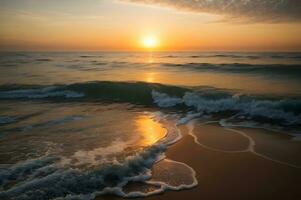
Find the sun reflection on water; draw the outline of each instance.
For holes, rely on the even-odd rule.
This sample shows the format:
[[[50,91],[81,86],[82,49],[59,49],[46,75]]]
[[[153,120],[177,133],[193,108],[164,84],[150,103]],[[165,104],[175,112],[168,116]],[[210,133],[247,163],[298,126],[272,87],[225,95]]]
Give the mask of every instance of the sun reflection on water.
[[[155,143],[166,135],[166,129],[162,127],[162,126],[160,123],[156,122],[150,118],[145,116],[141,117],[139,117],[136,121],[136,125],[142,139],[141,141],[141,145],[143,146],[147,146],[151,145]]]
[[[151,73],[147,73],[146,76],[145,81],[151,83],[155,82],[156,78],[156,76],[155,78],[156,73],[150,72]]]
[[[150,64],[154,63],[154,57],[152,52],[149,52],[148,57],[147,55],[147,60],[146,60],[148,64]]]

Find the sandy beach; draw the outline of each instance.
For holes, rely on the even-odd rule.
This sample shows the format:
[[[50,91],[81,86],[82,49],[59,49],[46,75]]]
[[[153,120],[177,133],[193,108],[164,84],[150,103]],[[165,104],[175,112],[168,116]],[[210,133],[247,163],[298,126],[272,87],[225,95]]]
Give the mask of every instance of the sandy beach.
[[[195,188],[181,191],[168,191],[162,194],[146,197],[146,199],[162,200],[173,199],[179,200],[186,199],[208,199],[212,200],[219,199],[248,199],[252,200],[265,199],[301,199],[301,193],[300,189],[301,183],[301,169],[296,168],[272,161],[261,157],[250,152],[234,153],[227,153],[202,147],[194,142],[194,138],[188,134],[188,129],[186,125],[180,127],[183,137],[179,142],[170,147],[166,153],[167,158],[187,164],[195,170],[198,182],[198,184]],[[227,130],[220,127],[213,125],[207,126],[195,126],[194,131],[202,131],[202,141],[205,141],[206,145],[210,144],[212,146],[218,147],[224,150],[230,150],[230,146],[235,151],[244,148],[241,146],[247,144],[245,140],[234,134],[221,137],[214,137],[219,133],[221,134]],[[244,129],[244,132],[257,133],[256,142],[261,141],[265,137],[271,137],[278,141],[280,136],[283,142],[287,140],[289,136],[276,134],[272,135],[263,130],[257,129]],[[119,199],[118,197],[106,196],[97,198],[98,200],[103,199]],[[296,161],[299,158],[294,155]],[[212,137],[216,138],[215,142]],[[265,149],[261,147],[260,150]]]

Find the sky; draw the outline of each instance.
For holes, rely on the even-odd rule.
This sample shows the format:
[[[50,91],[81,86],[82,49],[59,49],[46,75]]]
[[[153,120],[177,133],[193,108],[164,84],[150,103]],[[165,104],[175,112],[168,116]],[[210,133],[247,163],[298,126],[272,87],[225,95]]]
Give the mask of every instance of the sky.
[[[301,0],[296,0],[0,0],[0,51],[12,51],[16,50],[25,51],[145,51],[143,44],[144,37],[155,37],[158,43],[154,50],[163,51],[301,51]]]

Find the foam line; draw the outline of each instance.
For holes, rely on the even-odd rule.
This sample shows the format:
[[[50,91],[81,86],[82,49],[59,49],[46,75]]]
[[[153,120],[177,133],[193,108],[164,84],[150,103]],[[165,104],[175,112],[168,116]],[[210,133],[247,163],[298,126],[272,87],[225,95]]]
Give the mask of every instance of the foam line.
[[[199,142],[197,136],[193,133],[195,121],[197,120],[193,120],[191,121],[186,125],[188,129],[188,134],[193,138],[195,143],[200,146],[208,150],[219,152],[226,153],[238,153],[247,152],[248,150],[249,149],[241,150],[233,151],[223,150],[211,147],[210,147]],[[212,123],[211,121],[210,123]],[[204,124],[206,124],[205,122]]]
[[[248,139],[249,143],[248,147],[244,150],[238,151],[227,151],[215,148],[210,147],[199,142],[197,137],[193,132],[196,120],[192,120],[186,125],[188,129],[188,134],[193,138],[195,143],[204,148],[209,150],[214,151],[225,153],[242,153],[249,152],[255,155],[271,161],[277,163],[291,167],[296,168],[301,168],[301,166],[296,165],[289,163],[277,160],[270,157],[257,152],[256,151],[255,149],[256,143],[253,139],[253,138],[249,136],[249,135],[242,131],[236,130],[231,128],[227,128],[225,127],[226,130],[234,132],[239,134],[247,139]]]
[[[284,165],[289,166],[295,168],[299,168],[300,170],[301,166],[296,165],[281,161],[274,159],[270,157],[257,152],[256,152],[255,148],[256,144],[254,140],[248,135],[245,132],[237,130],[230,128],[226,128],[227,130],[235,132],[243,136],[249,140],[249,144],[248,151],[254,154],[267,160],[268,160]]]
[[[172,186],[164,182],[158,181],[145,181],[145,183],[151,185],[159,187],[159,189],[146,193],[145,193],[138,191],[131,192],[127,194],[123,194],[122,197],[133,198],[141,197],[145,197],[149,196],[163,193],[168,190],[179,191],[179,190],[190,189],[197,186],[198,185],[198,181],[196,177],[196,173],[193,168],[184,163],[168,159],[164,159],[164,161],[168,162],[172,162],[183,166],[191,171],[191,176],[193,180],[191,184],[182,184],[178,186]]]

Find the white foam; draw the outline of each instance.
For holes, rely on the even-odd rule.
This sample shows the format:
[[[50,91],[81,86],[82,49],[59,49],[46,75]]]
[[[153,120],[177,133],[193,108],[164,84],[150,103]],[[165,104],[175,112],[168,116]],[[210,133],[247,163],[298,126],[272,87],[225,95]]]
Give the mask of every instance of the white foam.
[[[175,124],[176,120],[173,116],[165,116],[161,113],[156,113],[157,120],[162,122],[171,117],[174,123],[164,123],[168,131],[168,136],[164,138],[157,143],[141,152],[131,156],[126,157],[123,162],[115,160],[110,163],[100,163],[96,156],[106,157],[125,150],[128,144],[116,141],[109,146],[95,149],[90,151],[79,151],[68,158],[62,157],[52,157],[48,155],[39,159],[25,161],[11,166],[0,172],[0,178],[1,182],[0,187],[3,187],[12,180],[17,183],[12,185],[9,189],[1,190],[0,195],[0,199],[20,198],[27,200],[34,198],[40,198],[61,199],[94,199],[97,195],[112,194],[122,197],[143,197],[161,193],[167,190],[176,190],[187,189],[196,186],[197,182],[194,170],[183,163],[177,163],[189,169],[193,178],[193,182],[188,184],[182,184],[177,186],[173,186],[163,182],[157,181],[150,181],[152,175],[150,169],[153,165],[161,160],[165,159],[165,152],[167,147],[180,139],[182,136]],[[147,184],[160,186],[159,190],[147,193],[138,192],[124,193],[123,188],[127,183],[132,182],[143,182]],[[86,165],[95,166],[86,171],[75,166]],[[78,162],[72,162],[75,158]],[[168,162],[177,162],[168,160]]]
[[[261,100],[245,101],[241,100],[239,96],[235,96],[226,98],[223,98],[215,100],[203,98],[197,94],[188,92],[183,96],[184,103],[188,106],[195,107],[198,111],[202,111],[208,113],[214,113],[231,110],[239,113],[236,115],[255,117],[259,116],[264,117],[271,119],[284,119],[288,124],[292,124],[300,121],[301,117],[290,112],[286,112],[279,108],[278,107],[279,102],[268,101],[266,100]]]
[[[198,112],[200,113],[188,112],[186,116],[178,120],[177,125],[182,125],[187,123],[193,119],[196,118],[200,117],[202,114],[203,113]]]
[[[120,153],[124,151],[129,145],[128,142],[117,141],[113,141],[109,146],[97,148],[89,151],[80,150],[76,152],[71,156],[69,157],[65,157],[62,159],[60,164],[64,166],[68,165],[68,166],[72,165],[73,166],[87,165],[92,166],[98,166],[102,164],[106,163],[107,159],[108,156]]]
[[[301,115],[297,115],[291,112],[285,111],[281,108],[283,101],[281,100],[278,101],[262,100],[255,99],[251,100],[246,100],[237,95],[230,96],[217,99],[212,99],[206,98],[199,94],[191,92],[186,92],[182,98],[176,97],[171,97],[164,93],[160,93],[156,91],[152,91],[152,95],[155,103],[160,107],[170,107],[174,106],[178,104],[183,104],[189,107],[194,107],[197,112],[209,114],[227,111],[236,111],[236,117],[241,118],[251,118],[262,117],[268,119],[280,119],[285,121],[285,125],[301,124]]]
[[[25,200],[39,197],[43,199],[46,197],[51,199],[58,198],[63,198],[68,195],[69,199],[81,197],[84,197],[89,199],[98,194],[102,194],[113,193],[120,196],[124,195],[121,188],[130,181],[147,181],[150,177],[150,167],[158,161],[164,158],[163,153],[165,149],[162,145],[157,145],[151,147],[143,152],[134,156],[130,156],[122,163],[117,162],[112,165],[104,166],[98,166],[92,170],[84,171],[77,169],[68,167],[64,167],[53,160],[47,158],[32,160],[17,164],[6,170],[0,172],[1,181],[1,187],[2,187],[11,180],[15,180],[19,184],[13,185],[10,189],[0,191],[0,198],[3,199],[20,198]]]
[[[0,171],[0,184],[1,188],[5,183],[7,183],[13,176],[14,180],[19,181],[25,179],[28,175],[33,173],[39,169],[44,167],[52,163],[57,159],[53,157],[42,157],[39,159],[33,159],[18,163],[8,168],[2,168]]]
[[[194,120],[191,121],[186,125],[188,129],[188,134],[193,138],[195,143],[200,146],[208,150],[220,152],[227,153],[240,153],[249,151],[249,145],[246,149],[240,150],[225,150],[211,147],[200,142],[198,138],[194,132],[194,126],[196,121]],[[203,123],[206,124],[208,123]]]
[[[176,121],[177,123],[178,119],[178,115],[168,115],[163,113],[159,111],[160,112],[155,112],[151,113],[147,112],[151,117],[154,120],[160,123],[167,131],[166,136],[158,142],[167,146],[171,145],[175,143],[181,139],[182,137],[181,131],[178,129]]]
[[[274,159],[261,153],[257,152],[255,148],[256,144],[255,140],[252,137],[245,133],[245,132],[234,129],[229,126],[224,126],[225,129],[233,132],[239,134],[247,139],[248,139],[249,143],[247,148],[243,150],[239,151],[227,151],[220,149],[210,147],[201,143],[198,139],[193,130],[194,130],[195,120],[193,120],[186,125],[188,128],[188,134],[192,136],[194,140],[195,143],[204,148],[209,150],[214,151],[225,153],[243,153],[248,152],[265,159],[277,163],[295,168],[301,168],[301,166],[300,166]]]
[[[123,194],[122,197],[133,198],[141,197],[145,197],[149,196],[163,193],[168,190],[179,191],[179,190],[190,189],[198,185],[198,181],[196,177],[196,173],[193,168],[184,163],[168,159],[164,159],[165,162],[169,162],[174,163],[178,165],[180,165],[184,168],[188,169],[190,171],[190,175],[192,179],[192,182],[190,183],[184,183],[174,186],[176,185],[172,185],[165,183],[167,182],[157,181],[153,180],[145,181],[146,184],[151,185],[158,187],[158,189],[146,193],[138,191],[131,192],[126,194]]]
[[[152,92],[152,97],[154,101],[158,106],[163,107],[172,107],[178,104],[183,103],[183,100],[180,98],[175,97],[171,97],[164,93],[162,93],[158,92],[154,90]]]

